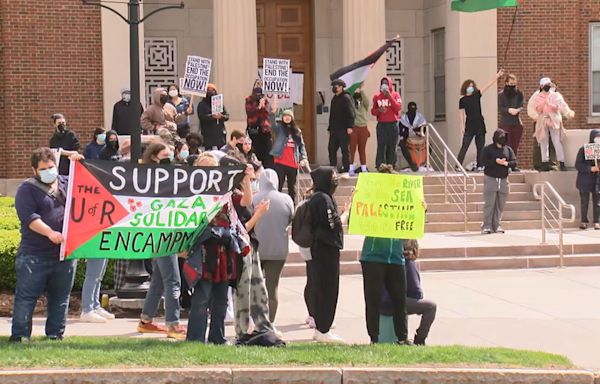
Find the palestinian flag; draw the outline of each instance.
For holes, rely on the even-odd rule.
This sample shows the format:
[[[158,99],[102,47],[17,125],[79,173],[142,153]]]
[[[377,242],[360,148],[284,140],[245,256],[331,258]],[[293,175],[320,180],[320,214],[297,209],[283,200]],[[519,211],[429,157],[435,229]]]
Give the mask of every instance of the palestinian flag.
[[[522,4],[524,0],[453,0],[451,4],[451,9],[455,11],[470,12],[474,12],[504,7],[518,6]]]
[[[243,179],[244,167],[181,167],[150,165],[141,165],[93,160],[71,162],[71,168],[63,231],[64,241],[61,248],[61,258],[92,258],[137,259],[166,256],[189,250],[197,237],[230,199],[230,191]]]
[[[365,58],[361,60],[340,69],[330,75],[330,80],[341,79],[347,84],[346,92],[353,94],[356,89],[362,86],[362,84],[366,78],[369,71],[375,64],[378,60],[394,42],[394,40],[389,40],[385,44]]]

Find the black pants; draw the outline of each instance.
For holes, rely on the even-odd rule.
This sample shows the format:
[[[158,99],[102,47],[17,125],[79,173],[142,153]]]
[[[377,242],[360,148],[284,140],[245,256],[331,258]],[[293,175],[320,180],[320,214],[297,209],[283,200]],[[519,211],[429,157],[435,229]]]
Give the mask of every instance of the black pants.
[[[399,136],[399,128],[397,122],[378,122],[376,128],[377,141],[376,164],[377,170],[381,164],[388,164],[395,167],[396,163],[396,145],[398,144]]]
[[[407,146],[407,142],[408,143],[406,138],[402,139],[401,139],[398,145],[400,148],[403,156],[409,165],[409,166],[413,172],[417,172],[418,168],[414,162],[413,162],[410,151]]]
[[[295,205],[296,202],[296,185],[298,169],[290,167],[280,164],[274,164],[274,169],[278,176],[279,182],[278,189],[281,193],[284,183],[287,178],[287,183],[288,193]]]
[[[349,157],[349,136],[345,130],[332,130],[330,131],[328,148],[330,165],[337,168],[337,153],[338,149],[341,149],[342,155],[342,163],[344,171],[348,171],[350,162]]]
[[[314,303],[313,314],[317,330],[322,333],[327,333],[330,329],[335,317],[339,291],[340,253],[340,249],[321,243],[316,243],[311,247],[312,261],[312,279],[310,293],[312,303]]]
[[[581,223],[588,223],[588,210],[590,193],[592,196],[592,201],[593,205],[592,209],[593,215],[593,223],[597,223],[600,222],[600,207],[598,206],[600,199],[600,195],[596,192],[580,192],[581,212]]]
[[[391,298],[393,306],[393,317],[395,333],[399,340],[403,341],[407,339],[407,335],[406,286],[406,274],[404,265],[390,264],[361,261],[363,279],[367,329],[369,335],[373,344],[379,342],[379,323],[380,309],[384,286]]]
[[[463,135],[462,145],[458,155],[458,161],[462,166],[467,151],[474,137],[475,138],[475,142],[477,154],[477,167],[481,167],[481,153],[485,144],[485,132],[467,132]]]
[[[191,290],[185,278],[181,278],[181,291],[179,299],[181,307],[186,310],[191,308]],[[180,274],[180,276],[184,276],[183,267],[185,263],[185,259],[178,258],[178,262]]]
[[[311,294],[311,287],[313,283],[312,274],[313,276],[313,268],[311,260],[305,261],[306,265],[306,277],[307,279],[304,291],[304,298],[307,309],[309,316],[314,317],[314,308],[313,297]]]
[[[273,158],[270,154],[272,147],[272,138],[270,133],[259,132],[257,133],[252,133],[251,134],[249,130],[248,135],[252,141],[252,146],[255,153],[259,161],[261,161],[264,168],[273,168]]]

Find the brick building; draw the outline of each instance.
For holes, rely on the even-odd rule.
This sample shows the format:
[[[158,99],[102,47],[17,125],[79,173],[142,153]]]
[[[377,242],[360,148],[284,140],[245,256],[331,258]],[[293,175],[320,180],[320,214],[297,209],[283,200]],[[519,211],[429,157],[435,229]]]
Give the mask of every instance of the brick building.
[[[143,100],[153,86],[175,81],[182,76],[187,54],[195,54],[213,58],[212,80],[225,96],[225,103],[231,114],[228,129],[245,127],[243,99],[249,92],[264,57],[291,58],[293,71],[303,74],[303,104],[295,107],[305,134],[311,160],[321,164],[327,161],[327,113],[318,108],[322,95],[326,106],[331,98],[328,75],[343,65],[364,57],[387,38],[399,34],[402,39],[372,71],[365,88],[368,94],[376,93],[381,76],[390,75],[400,90],[405,103],[413,99],[454,150],[458,150],[461,139],[457,124],[459,89],[463,79],[473,78],[480,84],[487,82],[500,66],[517,75],[527,97],[536,89],[541,74],[553,77],[578,117],[567,125],[571,133],[600,125],[600,77],[595,90],[589,88],[591,73],[589,40],[596,21],[600,21],[600,3],[592,0],[569,2],[559,0],[527,1],[519,10],[507,61],[501,63],[514,9],[501,9],[471,14],[450,11],[450,0],[188,0],[183,10],[170,10],[148,19],[140,30],[141,65]],[[85,5],[79,0],[55,0],[35,3],[23,0],[0,0],[0,76],[3,86],[0,92],[0,118],[5,124],[0,133],[0,193],[8,193],[6,179],[17,181],[30,173],[28,160],[31,149],[47,143],[52,132],[50,114],[63,111],[70,127],[79,134],[82,144],[86,144],[94,128],[100,125],[110,126],[113,104],[119,99],[120,89],[129,83],[128,30],[123,21],[107,10]],[[490,137],[496,127],[497,101],[491,91],[482,98],[482,106]],[[521,165],[527,167],[531,161],[531,124],[526,117],[527,126],[521,153]],[[374,160],[375,135],[371,137],[368,149],[369,161]],[[109,3],[123,14],[127,13],[126,4]],[[600,30],[599,26],[594,51],[600,56]],[[158,5],[147,3],[143,13],[151,12]],[[600,59],[598,55],[593,69],[600,75]],[[581,145],[578,132],[575,139],[567,147]],[[596,105],[597,117],[592,111],[591,104]],[[195,115],[191,126],[199,126]],[[466,161],[474,157],[472,147]],[[180,0],[163,0],[175,4]]]

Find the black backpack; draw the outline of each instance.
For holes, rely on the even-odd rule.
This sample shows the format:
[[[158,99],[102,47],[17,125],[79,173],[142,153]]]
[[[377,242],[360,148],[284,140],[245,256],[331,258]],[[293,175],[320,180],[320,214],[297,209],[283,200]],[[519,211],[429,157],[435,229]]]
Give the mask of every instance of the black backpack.
[[[312,224],[312,219],[310,211],[310,202],[315,194],[301,202],[297,207],[292,222],[292,239],[299,247],[308,248],[312,246],[314,239]]]

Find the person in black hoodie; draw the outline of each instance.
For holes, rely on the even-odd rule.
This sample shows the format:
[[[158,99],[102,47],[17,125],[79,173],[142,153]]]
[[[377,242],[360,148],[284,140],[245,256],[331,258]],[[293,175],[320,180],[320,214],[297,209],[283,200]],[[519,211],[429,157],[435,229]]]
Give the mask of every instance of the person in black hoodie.
[[[312,275],[311,300],[314,305],[314,316],[316,327],[313,339],[319,342],[330,343],[343,343],[341,337],[329,332],[335,316],[339,291],[340,251],[343,247],[343,231],[342,224],[333,195],[338,185],[338,177],[333,167],[321,167],[311,172],[314,193],[308,202],[313,232],[313,244],[310,248],[312,259],[313,270]]]
[[[577,153],[575,166],[578,172],[576,182],[576,187],[579,191],[581,204],[581,220],[580,229],[587,229],[588,225],[588,206],[591,193],[593,205],[593,215],[594,229],[600,229],[600,209],[599,205],[600,199],[599,184],[599,168],[596,161],[592,160],[585,160],[584,147],[583,145]],[[589,138],[589,143],[600,143],[600,130],[591,130]]]
[[[492,232],[499,233],[505,233],[500,224],[503,211],[508,195],[509,189],[508,180],[509,168],[514,169],[516,166],[516,158],[512,149],[506,145],[506,134],[504,130],[499,129],[494,132],[493,139],[493,143],[485,147],[481,156],[481,161],[484,168],[484,208],[482,230],[482,234],[488,234]]]
[[[336,79],[331,84],[334,95],[331,101],[328,132],[329,130],[329,141],[328,148],[330,165],[337,168],[337,154],[338,148],[341,149],[343,172],[348,172],[350,163],[349,152],[349,136],[352,132],[354,125],[355,113],[355,108],[353,99],[345,90],[346,85],[344,81],[340,79]]]
[[[212,96],[217,95],[217,91],[216,86],[212,84],[208,84],[207,88],[206,95],[198,104],[197,111],[200,122],[200,130],[206,150],[217,149],[223,147],[226,143],[226,133],[225,122],[229,120],[229,115],[225,107],[223,107],[223,112],[214,114],[212,112]]]
[[[135,108],[139,108],[140,114],[144,112],[144,108],[140,102],[132,102],[130,89],[127,87],[121,88],[121,94],[122,98],[114,104],[111,129],[121,135],[130,135],[134,133],[134,127],[130,124],[133,121],[132,116],[135,112]],[[138,126],[141,133],[141,126],[137,118],[135,122]]]
[[[118,136],[117,132],[111,130],[106,133],[106,142],[105,146],[101,152],[99,158],[102,160],[118,161],[122,158],[119,152],[119,147]]]

